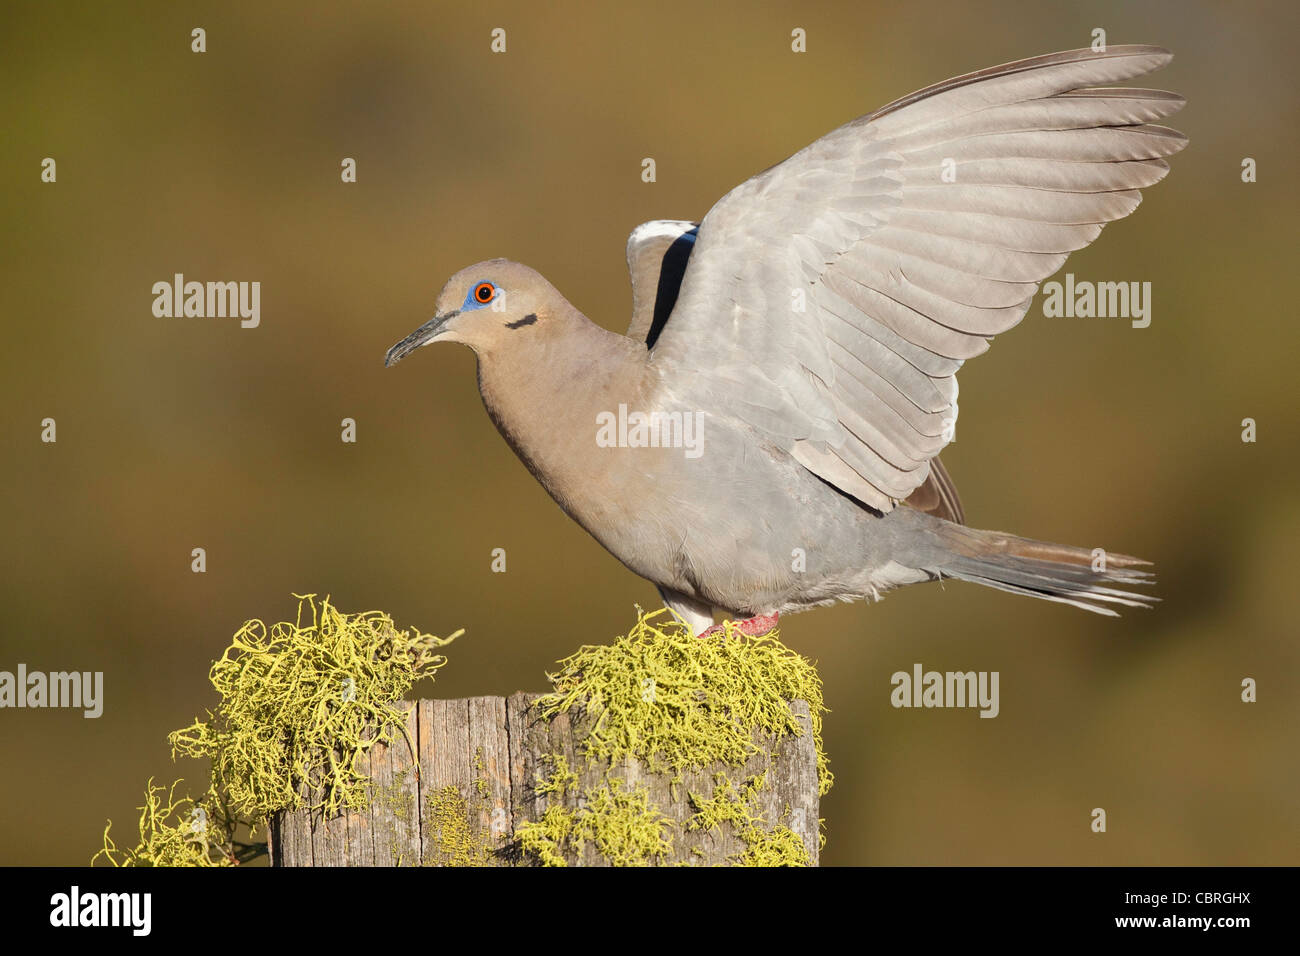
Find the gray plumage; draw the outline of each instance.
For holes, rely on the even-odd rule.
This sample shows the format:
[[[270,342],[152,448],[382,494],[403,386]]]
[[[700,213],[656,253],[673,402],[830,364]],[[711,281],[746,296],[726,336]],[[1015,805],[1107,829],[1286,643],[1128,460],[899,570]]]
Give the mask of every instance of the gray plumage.
[[[953,577],[1109,614],[1113,605],[1141,606],[1154,599],[1113,586],[1149,583],[1138,559],[1112,554],[1094,571],[1091,552],[963,527],[960,501],[937,456],[956,430],[959,367],[1023,318],[1040,283],[1097,236],[1105,223],[1129,214],[1187,140],[1174,130],[1151,124],[1182,107],[1183,98],[1161,91],[1096,86],[1127,80],[1167,64],[1172,55],[1156,46],[1112,46],[1104,53],[1082,50],[1037,57],[946,81],[847,124],[726,194],[700,222],[650,222],[634,230],[628,245],[634,313],[626,337],[591,324],[535,271],[498,259],[463,269],[443,288],[435,318],[389,351],[389,364],[430,341],[460,341],[477,351],[484,404],[503,435],[561,506],[628,567],[657,584],[668,603],[699,627],[715,608],[750,617],[871,596],[897,585]],[[596,441],[598,416],[622,408],[699,424],[704,445],[696,458],[678,448],[604,447]]]

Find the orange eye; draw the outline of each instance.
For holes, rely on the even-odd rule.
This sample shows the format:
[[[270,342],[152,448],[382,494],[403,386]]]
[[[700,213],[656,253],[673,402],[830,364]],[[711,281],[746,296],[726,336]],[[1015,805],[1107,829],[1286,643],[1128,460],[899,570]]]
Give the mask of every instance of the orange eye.
[[[473,294],[476,301],[480,303],[486,303],[492,300],[495,293],[495,287],[489,282],[481,282],[476,287]]]

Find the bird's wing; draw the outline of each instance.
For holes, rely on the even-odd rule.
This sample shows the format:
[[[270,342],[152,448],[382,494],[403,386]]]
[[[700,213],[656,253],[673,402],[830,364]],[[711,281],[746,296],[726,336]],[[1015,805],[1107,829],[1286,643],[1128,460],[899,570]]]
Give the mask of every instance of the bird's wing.
[[[657,220],[641,224],[632,231],[627,242],[627,258],[633,293],[633,315],[626,335],[653,346],[675,303],[699,223],[673,220]]]
[[[683,376],[709,392],[712,406],[749,424],[817,475],[873,508],[886,512],[925,482],[934,456],[951,440],[957,412],[957,371],[964,361],[987,350],[990,338],[1020,322],[1040,282],[1058,270],[1070,252],[1094,241],[1104,224],[1133,212],[1144,188],[1167,174],[1165,157],[1182,149],[1187,139],[1175,130],[1148,124],[1181,108],[1183,98],[1163,91],[1093,87],[1142,75],[1171,61],[1170,52],[1153,46],[1113,46],[1103,53],[1079,50],[1032,58],[945,81],[843,126],[725,195],[702,220],[679,297],[651,357],[700,374]]]

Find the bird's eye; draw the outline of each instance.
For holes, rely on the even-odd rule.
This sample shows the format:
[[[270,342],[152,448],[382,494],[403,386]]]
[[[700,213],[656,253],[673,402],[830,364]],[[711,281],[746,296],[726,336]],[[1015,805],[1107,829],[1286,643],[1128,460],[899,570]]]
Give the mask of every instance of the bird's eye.
[[[482,303],[486,303],[492,300],[495,292],[495,288],[492,283],[484,281],[478,284],[474,291],[474,297],[477,302]]]

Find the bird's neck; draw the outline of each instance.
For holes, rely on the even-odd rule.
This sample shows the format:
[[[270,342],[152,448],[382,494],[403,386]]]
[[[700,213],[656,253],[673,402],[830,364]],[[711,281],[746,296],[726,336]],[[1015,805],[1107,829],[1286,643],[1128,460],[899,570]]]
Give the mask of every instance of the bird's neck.
[[[648,353],[643,344],[603,329],[570,307],[565,314],[554,316],[533,340],[521,339],[507,348],[490,350],[479,355],[479,387],[486,408],[495,425],[519,457],[559,503],[574,516],[574,491],[589,476],[597,449],[598,413],[618,410],[620,403],[635,409],[649,401],[651,372],[647,360]]]

